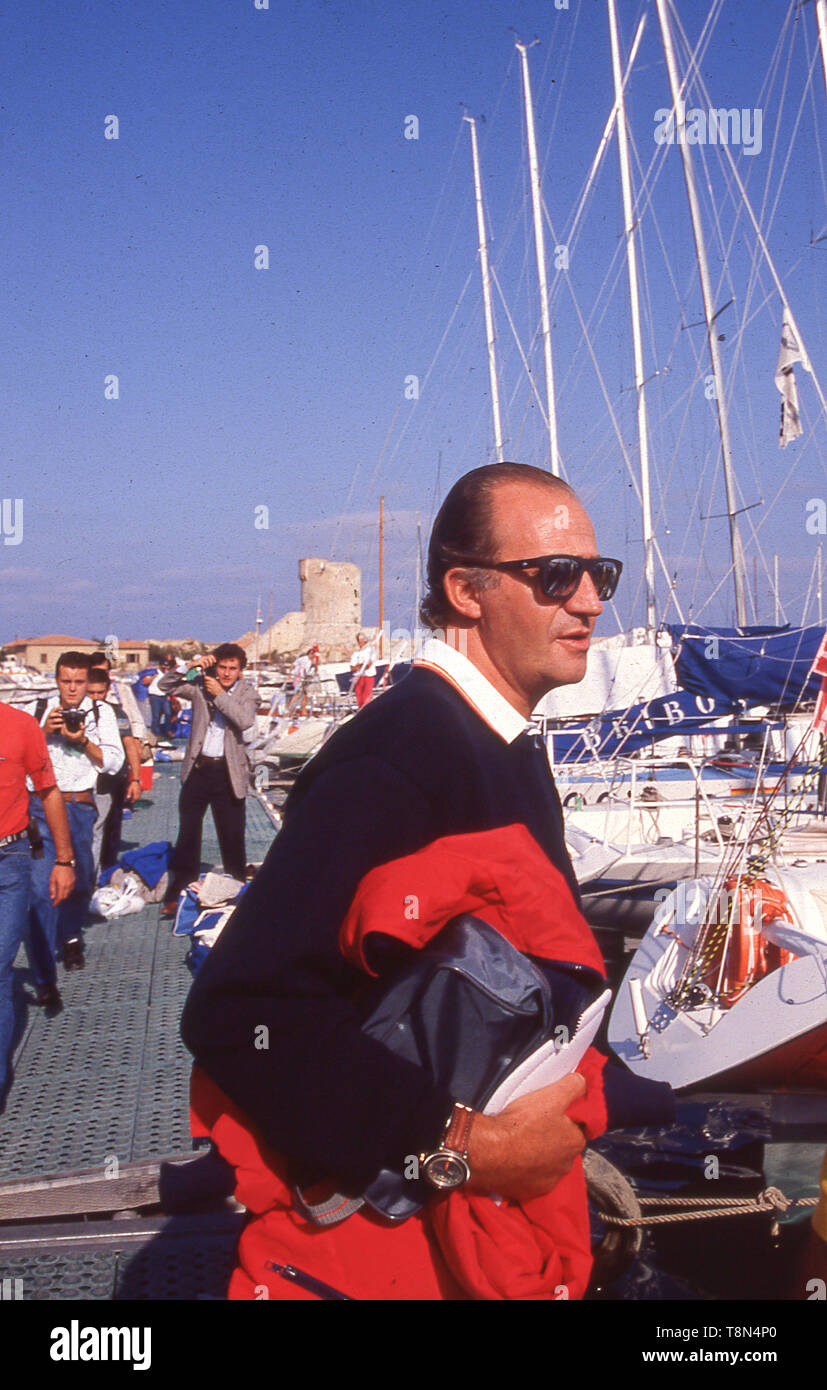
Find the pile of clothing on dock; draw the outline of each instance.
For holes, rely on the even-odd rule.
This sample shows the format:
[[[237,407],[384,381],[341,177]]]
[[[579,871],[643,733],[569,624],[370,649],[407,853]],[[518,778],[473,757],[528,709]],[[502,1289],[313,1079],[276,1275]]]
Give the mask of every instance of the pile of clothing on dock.
[[[185,961],[194,975],[222,932],[248,884],[226,874],[211,870],[189,886],[180,894],[173,930],[174,935],[191,936],[191,945]]]
[[[170,841],[157,841],[122,854],[119,863],[101,874],[98,887],[92,896],[90,905],[91,911],[106,919],[139,912],[149,904],[162,902],[169,883],[169,870],[173,849]]]

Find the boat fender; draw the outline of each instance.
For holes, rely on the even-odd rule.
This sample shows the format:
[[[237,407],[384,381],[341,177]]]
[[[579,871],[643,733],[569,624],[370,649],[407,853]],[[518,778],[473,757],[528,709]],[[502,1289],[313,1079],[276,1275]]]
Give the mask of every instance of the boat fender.
[[[587,1149],[583,1155],[583,1166],[589,1200],[598,1213],[640,1220],[642,1213],[634,1188],[618,1168],[593,1149]],[[589,1288],[591,1293],[606,1287],[618,1279],[639,1255],[643,1238],[643,1226],[606,1228],[600,1243],[593,1251],[594,1263]]]

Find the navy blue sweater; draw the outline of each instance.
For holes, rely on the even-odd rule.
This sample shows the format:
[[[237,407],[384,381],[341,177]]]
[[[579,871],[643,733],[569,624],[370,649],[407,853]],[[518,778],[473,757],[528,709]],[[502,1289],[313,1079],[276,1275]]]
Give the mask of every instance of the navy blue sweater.
[[[182,1021],[183,1039],[207,1074],[250,1116],[273,1146],[308,1170],[334,1173],[344,1184],[364,1185],[383,1167],[435,1146],[454,1099],[417,1068],[362,1034],[352,996],[364,977],[344,961],[338,947],[338,931],[361,879],[373,868],[413,853],[439,838],[523,823],[579,896],[564,841],[562,812],[544,749],[526,734],[508,745],[444,679],[428,669],[418,668],[340,729],[302,771],[287,802],[283,826],[262,867],[195,980]]]

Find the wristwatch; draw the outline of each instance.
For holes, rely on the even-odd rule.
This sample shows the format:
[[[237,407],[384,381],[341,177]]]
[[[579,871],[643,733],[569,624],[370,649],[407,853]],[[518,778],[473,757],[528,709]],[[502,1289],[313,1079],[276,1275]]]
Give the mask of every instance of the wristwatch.
[[[473,1109],[456,1101],[445,1129],[440,1148],[429,1154],[419,1155],[419,1175],[438,1191],[449,1191],[458,1188],[469,1180],[468,1146],[474,1113]]]
[[[76,862],[74,858],[67,861],[55,861],[55,866],[75,868]]]

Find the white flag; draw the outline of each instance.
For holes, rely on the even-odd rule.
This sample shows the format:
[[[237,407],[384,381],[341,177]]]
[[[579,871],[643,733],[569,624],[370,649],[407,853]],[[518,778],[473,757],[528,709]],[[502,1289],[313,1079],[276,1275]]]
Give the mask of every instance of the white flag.
[[[812,370],[806,354],[800,344],[797,330],[791,312],[785,308],[783,316],[781,342],[775,376],[775,383],[782,396],[779,447],[784,448],[791,441],[799,437],[803,432],[800,420],[797,387],[792,364],[799,362],[807,372]]]

